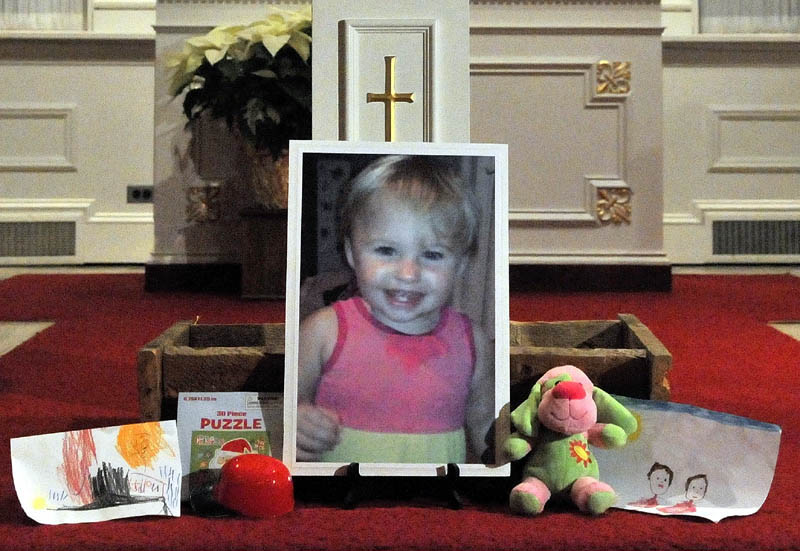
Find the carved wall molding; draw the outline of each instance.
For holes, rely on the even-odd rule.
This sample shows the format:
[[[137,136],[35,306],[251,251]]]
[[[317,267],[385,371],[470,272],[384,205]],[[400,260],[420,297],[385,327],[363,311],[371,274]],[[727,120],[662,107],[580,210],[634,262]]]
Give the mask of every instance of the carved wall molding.
[[[340,120],[339,139],[346,140],[357,140],[361,137],[359,133],[361,110],[369,108],[364,103],[364,99],[359,93],[359,83],[361,63],[359,57],[360,46],[364,43],[368,45],[378,39],[401,37],[405,40],[412,39],[419,41],[421,59],[417,60],[422,68],[422,89],[414,92],[418,101],[422,103],[422,141],[434,141],[436,134],[435,122],[437,87],[434,77],[437,53],[436,44],[437,28],[435,20],[423,19],[416,20],[400,19],[395,20],[387,19],[373,20],[348,19],[340,22],[340,31],[343,37],[342,50],[345,70],[340,72],[340,112],[345,114]]]
[[[0,103],[0,135],[4,136],[3,143],[0,147],[0,172],[73,172],[77,170],[73,157],[73,146],[75,131],[74,112],[77,106],[73,104],[51,103]],[[29,148],[21,148],[19,144],[35,144]]]
[[[600,224],[605,225],[612,224],[619,225],[623,223],[631,224],[632,208],[631,200],[632,192],[628,186],[618,186],[602,185],[597,187],[596,196],[595,213]]]
[[[87,222],[91,224],[140,224],[151,225],[155,222],[152,212],[122,212],[98,212],[91,215]]]
[[[262,0],[157,0],[156,5],[169,4],[223,4],[246,5],[259,5],[268,6],[272,5],[279,6],[297,6],[311,3],[311,0],[270,0],[266,1]]]
[[[210,183],[205,185],[195,186],[191,186],[187,189],[186,196],[187,200],[186,211],[186,219],[187,223],[205,223],[218,221],[221,216],[221,203],[220,199],[221,187],[220,183]]]
[[[610,34],[606,29],[612,29],[611,34],[638,34],[643,32],[654,36],[663,32],[660,3],[656,0],[471,0],[470,5],[470,16],[473,26],[482,27],[530,27],[547,34],[561,34],[586,33],[580,29],[592,29],[592,34],[601,35]]]
[[[470,5],[484,5],[488,6],[509,5],[574,5],[597,6],[654,5],[659,5],[661,0],[470,0]],[[157,4],[197,4],[202,3],[225,4],[234,4],[297,5],[311,4],[311,0],[271,0],[267,1],[259,0],[157,0]]]
[[[490,6],[501,5],[583,5],[589,6],[630,5],[660,5],[661,0],[470,0],[470,5],[486,5]]]
[[[613,249],[609,244],[607,252],[599,252],[595,250],[577,250],[566,253],[551,253],[531,248],[518,248],[510,254],[509,261],[511,265],[617,265],[646,266],[665,266],[670,264],[662,254],[632,254],[629,250],[621,249]]]
[[[800,222],[800,200],[794,199],[696,199],[691,202],[690,211],[664,213],[664,234],[668,245],[674,250],[680,250],[682,262],[700,264],[722,260],[734,263],[770,263],[792,264],[797,263],[800,255],[790,251],[796,246],[797,227]],[[726,242],[726,236],[731,237],[723,228],[719,235],[715,229],[717,224],[738,226],[738,238],[727,242],[728,247],[737,243],[742,249],[733,253],[714,252],[714,247]],[[754,235],[747,227],[753,224],[759,228]],[[709,245],[687,247],[686,243],[706,243]],[[776,225],[785,226],[782,233]],[[768,248],[759,252],[760,247]]]
[[[156,4],[156,0],[93,0],[92,7],[96,10],[150,10],[155,9]]]
[[[631,63],[626,61],[611,61],[601,60],[596,65],[596,84],[595,91],[596,95],[628,95],[631,91]]]
[[[522,23],[510,25],[506,24],[481,23],[470,25],[470,35],[556,35],[576,35],[597,36],[622,35],[661,36],[663,32],[663,27],[645,25],[629,26],[594,26],[588,25],[572,26],[539,25]]]
[[[39,198],[35,199],[0,199],[0,221],[75,221],[85,218],[94,202],[92,199],[54,198],[50,199]]]
[[[597,212],[598,189],[630,189],[625,182],[626,131],[625,101],[630,94],[626,93],[607,94],[598,92],[596,76],[599,70],[597,61],[586,59],[483,58],[473,58],[470,65],[471,75],[513,75],[521,78],[558,75],[580,77],[583,85],[584,109],[613,109],[616,114],[616,124],[613,129],[612,138],[616,155],[614,162],[614,173],[600,176],[585,175],[582,182],[582,203],[572,208],[511,208],[509,212],[509,221],[513,224],[530,224],[597,225],[603,222]],[[598,141],[605,141],[599,135]],[[553,182],[554,186],[564,185]]]
[[[43,199],[0,199],[0,222],[21,221],[46,222],[61,221],[80,221],[87,224],[153,224],[153,217],[152,212],[90,212],[97,202],[93,199],[83,199],[63,198]]]
[[[716,200],[692,200],[692,210],[688,212],[673,212],[664,214],[664,225],[702,225],[707,224],[709,220],[724,218],[740,219],[744,217],[751,219],[768,219],[789,217],[800,218],[800,200],[788,200],[770,199],[760,200],[754,199],[732,200],[714,199]]]
[[[800,105],[762,105],[756,106],[734,105],[732,106],[709,106],[708,111],[708,137],[709,171],[719,173],[795,173],[800,171]]]

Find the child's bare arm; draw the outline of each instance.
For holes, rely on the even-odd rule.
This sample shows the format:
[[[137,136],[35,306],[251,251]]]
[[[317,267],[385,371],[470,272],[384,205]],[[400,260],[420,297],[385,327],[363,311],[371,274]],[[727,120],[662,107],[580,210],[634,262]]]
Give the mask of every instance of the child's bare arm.
[[[330,357],[336,342],[338,324],[334,310],[330,308],[324,308],[311,315],[302,322],[300,329],[298,380],[297,435],[297,461],[318,461],[323,452],[333,449],[339,441],[339,420],[334,412],[314,405],[314,399],[322,367]]]
[[[488,458],[484,457],[488,447],[487,439],[491,430],[495,418],[494,405],[495,386],[494,381],[494,357],[490,341],[483,330],[477,324],[473,324],[473,334],[476,356],[476,362],[470,388],[470,395],[468,399],[466,425],[469,449],[472,461],[486,462]]]
[[[321,454],[334,448],[338,444],[339,434],[339,425],[338,418],[335,413],[323,408],[307,403],[299,403],[297,413],[297,437],[296,460],[301,461],[320,461]]]

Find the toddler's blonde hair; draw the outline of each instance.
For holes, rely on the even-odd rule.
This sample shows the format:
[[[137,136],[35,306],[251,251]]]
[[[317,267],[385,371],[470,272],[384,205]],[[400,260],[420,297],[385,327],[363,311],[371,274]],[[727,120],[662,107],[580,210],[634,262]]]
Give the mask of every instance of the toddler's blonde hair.
[[[351,238],[355,222],[359,217],[367,214],[374,202],[389,198],[401,201],[415,212],[429,217],[438,236],[449,240],[452,247],[462,254],[473,254],[477,248],[479,225],[479,213],[473,191],[465,186],[458,173],[441,160],[429,155],[393,155],[380,158],[369,165],[353,179],[343,198],[340,211],[341,219],[339,229],[342,240]]]

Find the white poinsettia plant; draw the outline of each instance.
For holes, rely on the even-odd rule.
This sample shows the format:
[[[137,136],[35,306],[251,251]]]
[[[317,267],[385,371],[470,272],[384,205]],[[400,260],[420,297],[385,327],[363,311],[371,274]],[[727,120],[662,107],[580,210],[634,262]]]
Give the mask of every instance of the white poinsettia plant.
[[[171,72],[170,93],[175,96],[185,93],[182,109],[190,122],[205,113],[214,118],[224,118],[230,129],[240,133],[251,146],[258,150],[268,150],[276,160],[287,147],[289,139],[309,139],[311,134],[311,7],[307,6],[297,11],[286,11],[273,8],[265,19],[242,26],[216,27],[205,35],[186,39],[182,52],[168,56],[166,63]]]

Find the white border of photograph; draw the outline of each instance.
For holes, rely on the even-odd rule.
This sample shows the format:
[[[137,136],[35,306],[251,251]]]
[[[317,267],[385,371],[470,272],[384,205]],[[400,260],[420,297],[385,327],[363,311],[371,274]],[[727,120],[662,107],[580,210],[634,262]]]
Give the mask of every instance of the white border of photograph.
[[[508,175],[507,144],[472,144],[328,141],[290,141],[287,266],[284,413],[284,438],[283,461],[294,475],[325,476],[346,475],[348,463],[302,462],[296,460],[296,428],[300,310],[301,248],[301,234],[303,203],[303,163],[305,154],[395,154],[473,157],[494,157],[494,316],[495,432],[494,453],[497,460],[494,464],[468,463],[458,465],[461,476],[510,476],[509,463],[503,463],[501,446],[509,431],[509,299],[508,276]],[[444,476],[447,470],[447,465],[422,463],[359,463],[359,474],[369,476]]]

